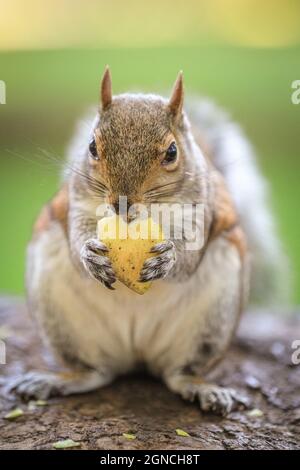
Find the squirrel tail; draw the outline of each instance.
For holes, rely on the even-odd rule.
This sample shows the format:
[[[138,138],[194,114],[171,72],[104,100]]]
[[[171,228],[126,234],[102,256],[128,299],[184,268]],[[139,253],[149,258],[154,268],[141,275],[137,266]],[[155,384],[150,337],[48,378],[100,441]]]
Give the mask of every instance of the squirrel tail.
[[[209,101],[201,101],[193,100],[190,107],[189,113],[193,123],[202,134],[208,143],[211,150],[214,165],[223,175],[237,209],[242,226],[247,236],[252,264],[251,275],[250,301],[261,304],[284,305],[290,303],[292,286],[290,266],[278,236],[273,216],[268,203],[268,185],[258,168],[252,147],[239,126],[230,120],[228,114]]]

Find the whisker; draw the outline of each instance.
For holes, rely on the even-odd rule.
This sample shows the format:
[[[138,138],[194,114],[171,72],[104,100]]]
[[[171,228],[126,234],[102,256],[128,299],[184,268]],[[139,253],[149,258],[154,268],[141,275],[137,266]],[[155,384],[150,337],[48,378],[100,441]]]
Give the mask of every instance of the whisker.
[[[185,178],[183,176],[181,179],[153,187],[144,194],[146,199],[146,200],[150,201],[154,199],[160,199],[163,197],[173,196],[175,191],[178,192],[181,188]]]
[[[94,190],[98,193],[102,195],[106,194],[108,190],[108,188],[101,182],[87,173],[86,173],[79,169],[75,167],[68,165],[68,168],[73,172],[82,178],[87,182],[89,187]]]
[[[15,157],[19,158],[28,163],[30,163],[39,167],[43,169],[49,170],[53,170],[53,167],[47,166],[44,162],[44,164],[40,161],[35,160],[37,159],[33,159],[16,151],[9,149],[5,149],[7,153]]]
[[[37,145],[36,148],[41,153],[34,153],[35,159],[30,158],[18,152],[8,149],[5,150],[13,156],[20,158],[25,161],[35,165],[43,169],[56,171],[58,166],[61,170],[64,168],[77,175],[85,181],[87,182],[88,187],[96,193],[96,197],[100,195],[102,196],[107,193],[108,189],[103,183],[89,174],[74,166],[73,166],[52,152],[50,152],[46,149]],[[56,168],[52,168],[54,164]],[[51,163],[51,166],[48,164]]]
[[[106,194],[108,188],[100,181],[89,174],[85,172],[80,169],[73,166],[69,163],[64,161],[64,165],[67,169],[81,177],[88,183],[88,186],[96,192],[102,195]],[[45,149],[41,148],[39,148],[40,151],[44,153],[44,155],[45,155],[52,160],[57,163],[61,163],[61,159],[57,158],[53,153],[51,153]]]
[[[177,185],[183,181],[183,177],[181,180],[175,181],[170,182],[165,184],[159,185],[148,190],[145,194],[152,193],[156,190],[162,190],[164,188],[169,187],[167,186]]]

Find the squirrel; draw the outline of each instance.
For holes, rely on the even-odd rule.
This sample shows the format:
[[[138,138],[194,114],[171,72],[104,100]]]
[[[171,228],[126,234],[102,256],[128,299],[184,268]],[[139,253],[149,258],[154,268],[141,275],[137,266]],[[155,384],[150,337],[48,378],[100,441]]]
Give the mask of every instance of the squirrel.
[[[137,369],[142,366],[165,383],[169,389],[186,400],[196,400],[202,410],[224,415],[246,400],[231,388],[224,388],[205,380],[205,376],[224,356],[234,334],[248,297],[249,285],[262,282],[257,269],[265,259],[270,273],[280,250],[265,201],[264,180],[257,169],[250,145],[237,125],[231,122],[227,115],[208,101],[193,100],[187,113],[184,104],[183,74],[178,74],[170,99],[150,94],[128,94],[113,95],[110,70],[107,66],[102,77],[99,108],[87,134],[78,138],[67,164],[61,189],[43,209],[34,225],[33,236],[28,248],[26,283],[29,309],[37,321],[45,340],[67,371],[30,371],[16,380],[10,389],[26,398],[36,397],[42,399],[57,395],[66,395],[91,391],[111,383],[115,377]],[[105,243],[97,239],[97,206],[101,203],[109,203],[118,210],[118,198],[126,195],[129,205],[166,202],[202,204],[204,208],[203,246],[195,250],[186,251],[183,241],[171,238],[154,247],[154,257],[145,261],[140,276],[141,282],[154,281],[151,287],[143,296],[139,296],[117,281]]]

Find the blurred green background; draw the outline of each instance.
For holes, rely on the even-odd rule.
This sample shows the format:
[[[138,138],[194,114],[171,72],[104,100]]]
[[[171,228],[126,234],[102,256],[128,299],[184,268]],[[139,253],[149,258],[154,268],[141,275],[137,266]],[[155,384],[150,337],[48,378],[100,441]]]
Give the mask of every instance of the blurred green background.
[[[24,289],[23,275],[25,249],[34,219],[43,203],[52,196],[59,184],[60,167],[45,157],[46,151],[61,159],[78,120],[92,104],[97,103],[99,82],[105,63],[111,66],[115,93],[129,90],[163,92],[170,89],[180,68],[184,71],[186,92],[210,97],[229,110],[233,118],[240,122],[255,147],[262,171],[270,183],[271,204],[277,217],[279,230],[293,267],[296,302],[300,301],[300,239],[298,214],[300,161],[300,106],[291,103],[292,82],[300,77],[300,45],[299,28],[294,27],[295,12],[300,17],[299,2],[267,2],[263,5],[256,1],[237,2],[230,0],[208,2],[176,1],[151,2],[151,9],[147,2],[94,1],[28,2],[25,21],[20,1],[14,0],[7,5],[0,19],[0,80],[6,81],[6,105],[0,105],[0,219],[1,223],[0,264],[0,291],[7,293],[22,293]]]

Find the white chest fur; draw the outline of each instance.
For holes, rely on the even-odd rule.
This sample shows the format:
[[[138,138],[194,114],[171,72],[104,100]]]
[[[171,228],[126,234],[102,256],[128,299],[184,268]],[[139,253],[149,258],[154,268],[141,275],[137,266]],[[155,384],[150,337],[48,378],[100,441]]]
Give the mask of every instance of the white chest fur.
[[[165,281],[158,281],[142,296],[134,293],[120,283],[116,283],[116,290],[112,292],[95,281],[83,277],[75,270],[70,260],[67,244],[61,240],[62,235],[59,226],[54,226],[52,230],[44,234],[30,248],[31,257],[40,261],[30,263],[32,280],[29,295],[34,291],[44,292],[42,285],[47,285],[47,296],[51,300],[45,312],[40,312],[46,302],[35,302],[35,308],[38,312],[38,317],[44,316],[41,321],[49,336],[52,330],[49,325],[57,324],[68,345],[81,360],[96,368],[109,368],[116,374],[127,372],[141,362],[146,364],[153,373],[160,374],[181,366],[192,360],[193,356],[201,337],[210,327],[212,322],[218,325],[218,332],[224,326],[230,333],[236,318],[239,299],[241,263],[236,248],[222,238],[211,243],[197,272],[187,281],[181,284]],[[43,270],[43,260],[47,257],[47,271]]]

